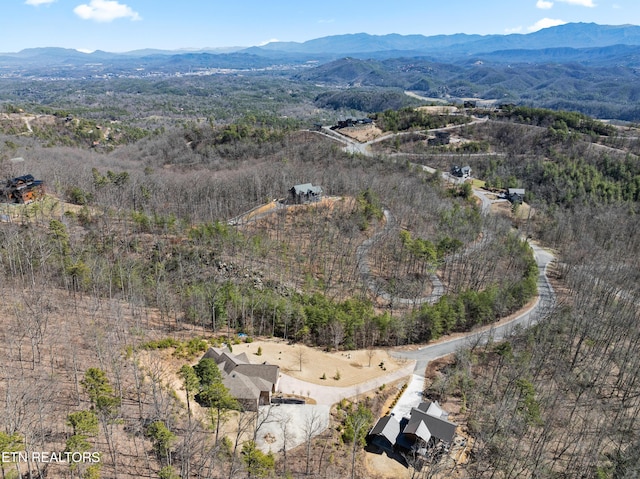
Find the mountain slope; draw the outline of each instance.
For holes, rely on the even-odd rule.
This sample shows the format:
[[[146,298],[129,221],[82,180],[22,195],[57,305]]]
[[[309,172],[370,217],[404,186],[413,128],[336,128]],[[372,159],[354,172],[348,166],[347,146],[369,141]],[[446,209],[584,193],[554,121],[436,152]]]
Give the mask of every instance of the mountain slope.
[[[577,48],[587,48],[608,46],[620,44],[631,45],[640,45],[640,27],[632,25],[611,26],[588,23],[572,23],[549,28],[528,34],[490,35],[471,35],[463,34],[430,36],[389,34],[385,35],[371,35],[364,33],[330,36],[312,40],[303,43],[289,42],[274,42],[255,49],[271,52],[275,51],[313,54],[326,53],[345,55],[360,53],[370,53],[394,50],[420,52],[427,54],[452,54],[463,55],[500,50],[519,49],[535,50],[560,47]]]

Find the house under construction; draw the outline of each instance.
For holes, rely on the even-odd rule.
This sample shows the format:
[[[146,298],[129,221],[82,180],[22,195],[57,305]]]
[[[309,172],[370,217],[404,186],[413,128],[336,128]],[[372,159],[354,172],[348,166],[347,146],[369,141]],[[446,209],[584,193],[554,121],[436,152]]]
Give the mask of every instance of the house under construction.
[[[0,202],[19,204],[28,204],[40,198],[44,195],[44,184],[42,180],[35,180],[32,174],[28,174],[26,175],[7,180],[5,185],[0,187]]]

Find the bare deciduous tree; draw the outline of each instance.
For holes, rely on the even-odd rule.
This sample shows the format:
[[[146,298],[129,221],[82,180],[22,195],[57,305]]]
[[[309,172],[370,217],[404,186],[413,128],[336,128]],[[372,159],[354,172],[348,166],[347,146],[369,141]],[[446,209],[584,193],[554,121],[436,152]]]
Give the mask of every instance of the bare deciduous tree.
[[[305,415],[302,428],[305,440],[306,447],[306,451],[305,474],[308,475],[310,471],[311,451],[312,439],[322,430],[323,422],[319,412],[314,408]]]

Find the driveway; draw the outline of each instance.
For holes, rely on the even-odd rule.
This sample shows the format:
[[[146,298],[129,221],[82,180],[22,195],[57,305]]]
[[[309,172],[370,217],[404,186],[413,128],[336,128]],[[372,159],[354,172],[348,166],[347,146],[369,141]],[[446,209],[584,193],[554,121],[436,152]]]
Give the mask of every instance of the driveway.
[[[424,377],[417,374],[413,374],[406,388],[402,394],[398,399],[395,406],[391,409],[391,414],[395,416],[399,421],[404,417],[409,418],[411,414],[411,409],[418,406],[423,400],[424,383],[425,379]]]
[[[313,438],[326,430],[329,426],[331,406],[346,398],[352,398],[378,388],[383,384],[391,383],[399,379],[412,375],[415,365],[414,361],[408,361],[404,367],[388,374],[350,387],[337,387],[320,385],[300,380],[282,373],[279,383],[279,392],[287,394],[294,394],[310,397],[316,400],[317,405],[273,405],[260,407],[260,415],[267,418],[261,427],[256,438],[257,446],[264,452],[281,452],[286,443],[287,450],[304,443],[310,434]],[[334,381],[332,378],[326,381]]]

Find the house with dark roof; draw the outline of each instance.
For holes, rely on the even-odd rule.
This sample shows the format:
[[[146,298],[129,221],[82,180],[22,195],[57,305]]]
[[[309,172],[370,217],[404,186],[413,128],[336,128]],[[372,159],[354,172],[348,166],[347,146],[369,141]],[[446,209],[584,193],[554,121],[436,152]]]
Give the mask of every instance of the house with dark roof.
[[[441,446],[446,447],[453,442],[457,425],[448,420],[448,414],[435,402],[428,401],[422,403],[417,407],[412,408],[409,417],[402,418],[399,422],[393,415],[386,416],[379,419],[369,433],[369,439],[370,443],[389,453],[396,451],[412,451],[424,456]]]
[[[448,145],[450,142],[450,133],[447,131],[435,131],[435,138],[428,138],[426,143],[430,146],[435,146]]]
[[[524,200],[525,193],[525,189],[515,188],[509,188],[507,191],[507,199],[512,203],[522,203]]]
[[[306,183],[293,186],[289,191],[288,204],[303,204],[321,201],[323,192],[321,186],[315,186],[310,183]]]
[[[17,177],[7,180],[4,187],[0,185],[0,202],[23,204],[29,204],[43,197],[45,192],[44,187],[44,182],[41,180],[37,180],[30,174]]]
[[[451,174],[454,176],[461,178],[469,178],[471,175],[471,167],[467,165],[468,166],[461,167],[456,165],[451,168]]]
[[[212,358],[217,364],[222,376],[222,382],[229,390],[230,394],[238,400],[245,410],[256,411],[260,405],[268,405],[271,401],[271,395],[277,391],[280,375],[279,366],[266,363],[254,364],[250,363],[248,356],[244,353],[237,355],[232,354],[228,348],[215,348],[211,347],[202,358]]]
[[[394,415],[388,415],[379,419],[371,430],[369,434],[371,438],[371,443],[375,445],[381,449],[390,453],[394,451],[393,450],[400,432],[400,423]]]
[[[408,423],[403,430],[403,434],[413,441],[414,445],[419,440],[423,441],[425,445],[431,442],[443,442],[449,445],[453,440],[457,425],[440,416],[435,416],[433,410],[429,414],[429,410],[425,411],[419,408],[413,408]]]

